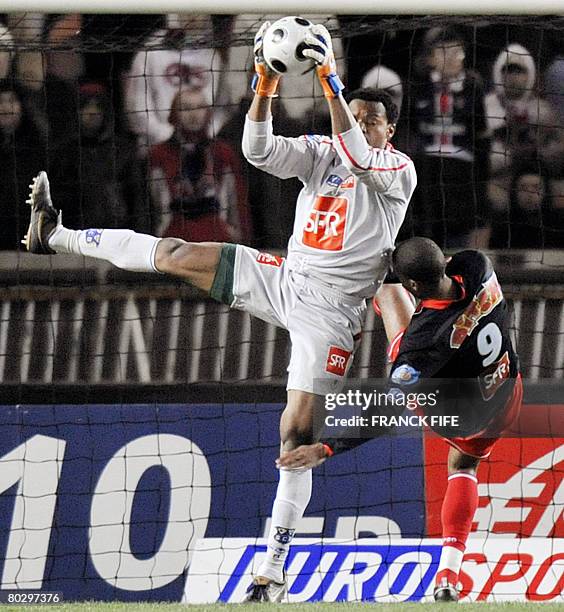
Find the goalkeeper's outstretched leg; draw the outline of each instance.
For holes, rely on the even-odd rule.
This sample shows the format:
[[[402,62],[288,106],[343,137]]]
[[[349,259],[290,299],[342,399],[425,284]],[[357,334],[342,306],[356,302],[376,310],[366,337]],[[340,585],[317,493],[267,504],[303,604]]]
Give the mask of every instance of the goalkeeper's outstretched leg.
[[[191,243],[175,238],[159,238],[125,229],[101,229],[69,230],[62,225],[61,216],[52,204],[48,178],[46,172],[42,172],[32,181],[29,202],[31,209],[31,218],[27,233],[23,241],[28,251],[38,254],[72,253],[105,260],[122,269],[137,272],[154,272],[166,274],[187,280],[196,287],[207,292],[211,291],[223,248],[222,243]]]
[[[43,171],[33,181],[29,202],[31,206],[31,220],[24,242],[30,252],[40,254],[73,253],[104,260],[128,271],[162,273],[181,278],[208,293],[212,298],[251,313],[277,325],[283,325],[282,320],[273,320],[273,301],[279,293],[280,283],[287,282],[282,275],[282,267],[261,264],[258,252],[246,247],[217,243],[190,243],[174,238],[159,238],[123,229],[101,229],[69,230],[62,225],[61,218],[51,201],[47,175]],[[284,571],[284,565],[294,533],[311,496],[312,480],[311,470],[280,469],[279,484],[273,507],[266,556],[247,594],[247,601],[279,602],[286,598],[287,589]],[[293,333],[294,375],[289,384],[287,405],[282,415],[280,426],[281,450],[288,452],[302,445],[311,444],[316,438],[314,413],[322,408],[323,396],[302,389],[304,371],[315,357],[320,364],[321,374],[327,358],[323,333],[328,333],[326,328],[318,322],[308,336],[307,329],[289,330]],[[239,266],[237,276],[237,291],[235,287],[236,250],[239,249]],[[267,292],[257,274],[264,274],[270,288]],[[320,347],[317,353],[312,352],[312,333]],[[346,330],[351,337],[351,345],[343,344],[352,353],[352,333]],[[299,319],[294,310],[294,323]]]

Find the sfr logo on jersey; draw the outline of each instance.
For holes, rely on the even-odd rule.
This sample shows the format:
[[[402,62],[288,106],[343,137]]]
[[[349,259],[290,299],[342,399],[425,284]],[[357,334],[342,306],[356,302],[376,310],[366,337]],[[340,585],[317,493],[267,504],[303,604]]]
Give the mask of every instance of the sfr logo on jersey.
[[[508,352],[506,351],[501,359],[487,368],[478,378],[482,396],[485,401],[489,401],[508,378],[510,373],[510,362]]]
[[[257,263],[261,264],[270,265],[277,267],[281,267],[284,260],[284,258],[280,256],[276,256],[268,253],[260,252],[256,258]]]
[[[352,353],[352,352],[334,346],[330,346],[326,366],[326,371],[340,376],[344,376],[346,372],[347,366]]]
[[[342,250],[345,230],[348,205],[348,199],[343,197],[332,197],[319,195],[316,199],[312,210],[304,228],[302,241],[304,245],[323,250],[336,251]]]

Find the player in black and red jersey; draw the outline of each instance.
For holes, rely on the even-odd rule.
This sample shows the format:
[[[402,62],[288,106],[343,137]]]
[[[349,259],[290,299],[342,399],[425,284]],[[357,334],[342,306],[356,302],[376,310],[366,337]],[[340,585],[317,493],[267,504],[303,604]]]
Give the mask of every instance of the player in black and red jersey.
[[[390,343],[388,355],[393,363],[390,376],[393,386],[412,389],[427,379],[443,379],[450,390],[452,401],[443,402],[443,409],[460,416],[459,428],[448,432],[437,430],[451,446],[448,459],[448,484],[441,511],[443,547],[434,594],[436,601],[458,600],[457,584],[467,539],[478,502],[477,469],[480,461],[487,458],[500,435],[518,416],[522,399],[522,387],[518,361],[509,334],[509,310],[490,260],[479,251],[465,250],[447,259],[437,244],[428,239],[416,237],[399,244],[392,256],[393,270],[402,285],[384,285],[374,301],[375,309],[381,313]],[[281,456],[278,461],[279,466],[295,468],[318,465],[334,454],[348,450],[368,440],[364,437],[337,438],[298,448]],[[404,289],[420,301],[416,309]]]

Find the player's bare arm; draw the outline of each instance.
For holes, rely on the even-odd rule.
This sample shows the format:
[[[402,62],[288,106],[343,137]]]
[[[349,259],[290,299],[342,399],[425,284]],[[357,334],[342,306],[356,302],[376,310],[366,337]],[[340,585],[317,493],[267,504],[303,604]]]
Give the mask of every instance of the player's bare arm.
[[[271,98],[267,97],[263,97],[256,94],[255,95],[249,109],[248,114],[249,118],[254,121],[261,122],[266,121],[270,117],[271,113]]]
[[[387,338],[390,343],[396,339],[401,332],[406,329],[409,324],[415,308],[414,302],[409,293],[401,284],[397,283],[391,284],[383,284],[372,301],[375,309],[382,319]]]

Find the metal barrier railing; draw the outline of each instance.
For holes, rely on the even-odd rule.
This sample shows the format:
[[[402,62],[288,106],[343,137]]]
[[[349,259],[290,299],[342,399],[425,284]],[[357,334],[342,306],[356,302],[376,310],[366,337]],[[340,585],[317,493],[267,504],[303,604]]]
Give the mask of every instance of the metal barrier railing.
[[[88,289],[35,287],[5,289],[0,305],[0,383],[108,384],[234,382],[248,381],[278,383],[285,378],[290,341],[286,332],[243,313],[208,300],[196,299],[190,287],[156,286],[134,289],[122,286],[102,286]],[[540,290],[534,286],[504,288],[513,312],[513,329],[524,375],[531,379],[564,378],[564,286],[554,286]],[[369,308],[360,348],[356,355],[351,374],[359,379],[384,376],[386,339],[380,319]]]

